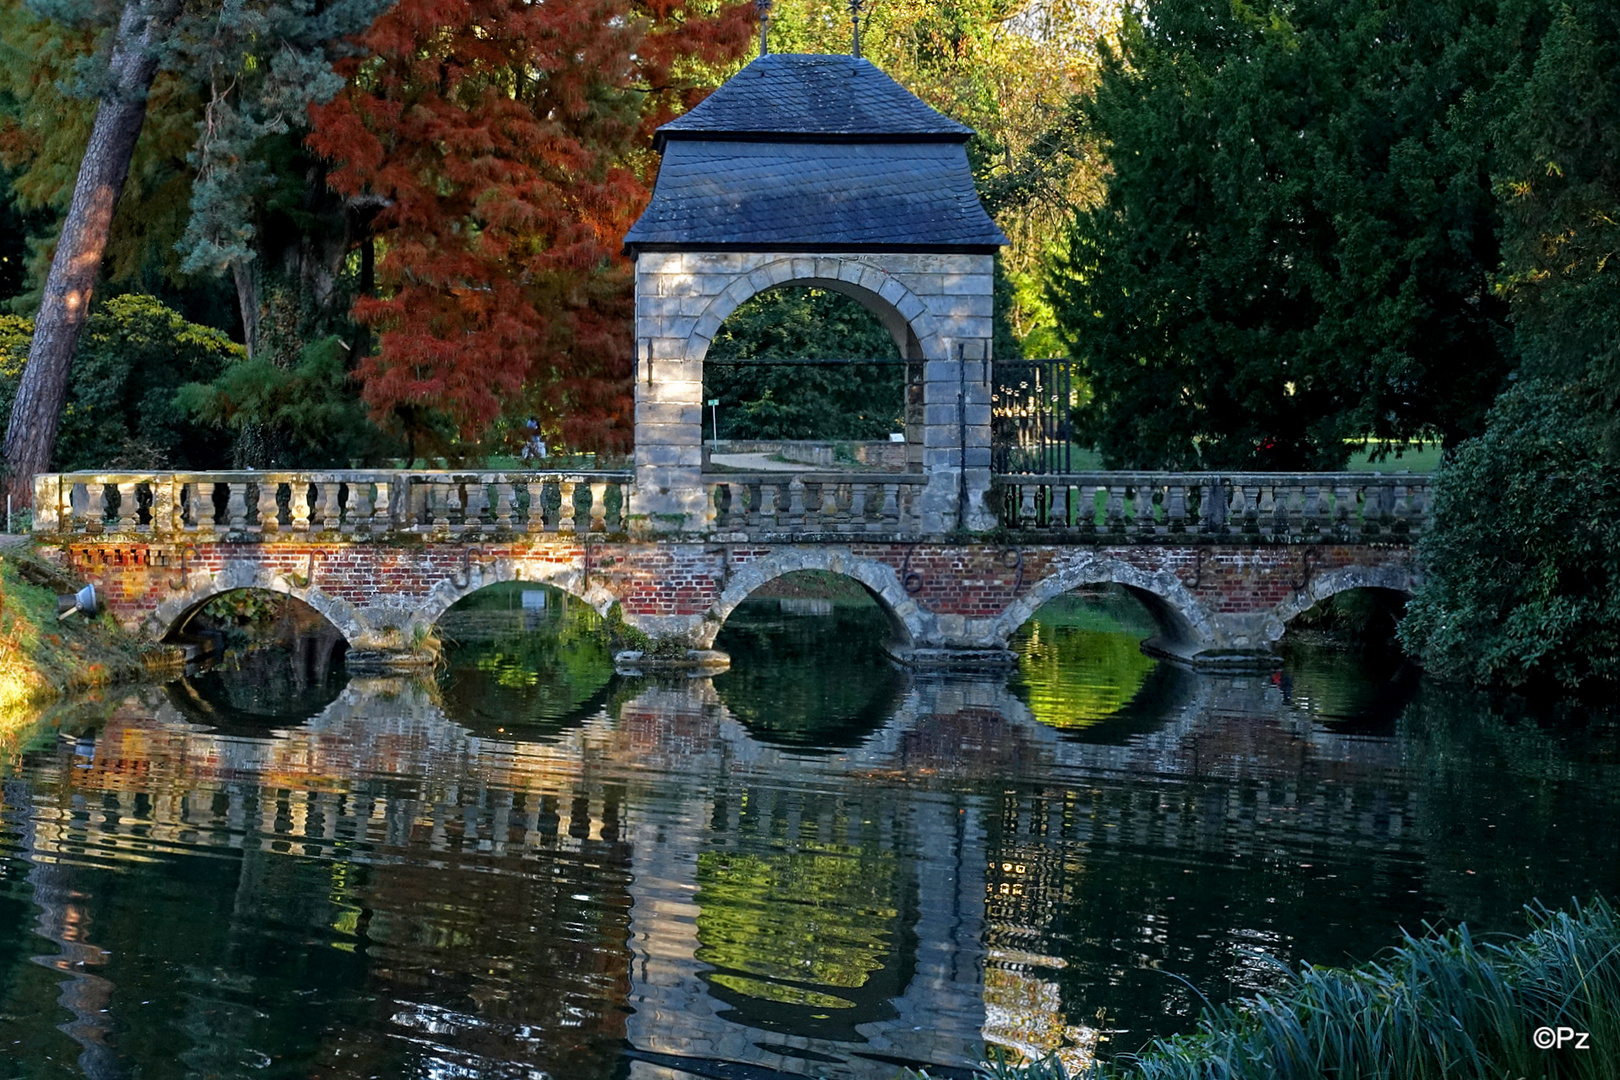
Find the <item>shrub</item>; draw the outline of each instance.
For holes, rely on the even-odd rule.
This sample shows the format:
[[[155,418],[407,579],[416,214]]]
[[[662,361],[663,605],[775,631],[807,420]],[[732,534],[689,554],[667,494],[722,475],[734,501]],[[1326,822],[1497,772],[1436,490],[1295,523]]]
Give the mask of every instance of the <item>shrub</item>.
[[[1530,907],[1531,930],[1526,936],[1501,942],[1476,942],[1465,926],[1449,932],[1408,939],[1385,961],[1348,970],[1302,966],[1282,993],[1207,1011],[1195,1034],[1158,1041],[1135,1061],[1098,1070],[1099,1076],[1164,1080],[1331,1077],[1400,1080],[1480,1080],[1522,1076],[1608,1079],[1620,1064],[1620,930],[1613,907],[1601,900],[1570,913]],[[1586,1051],[1536,1049],[1531,1033],[1542,1026],[1589,1032]]]
[[[215,378],[243,350],[220,331],[189,322],[151,296],[129,294],[111,298],[92,312],[80,341],[69,379],[69,389],[53,458],[54,466],[63,470],[216,467],[226,452],[227,440],[217,432],[194,422],[175,401],[176,390],[184,383]],[[34,330],[30,319],[0,315],[0,414],[8,419]]]
[[[1418,556],[1425,575],[1398,630],[1403,646],[1435,673],[1490,684],[1511,685],[1550,680],[1569,688],[1594,687],[1620,679],[1620,474],[1603,459],[1601,434],[1588,389],[1581,383],[1533,381],[1506,392],[1493,409],[1485,435],[1464,443],[1436,479],[1433,529],[1421,540]]]

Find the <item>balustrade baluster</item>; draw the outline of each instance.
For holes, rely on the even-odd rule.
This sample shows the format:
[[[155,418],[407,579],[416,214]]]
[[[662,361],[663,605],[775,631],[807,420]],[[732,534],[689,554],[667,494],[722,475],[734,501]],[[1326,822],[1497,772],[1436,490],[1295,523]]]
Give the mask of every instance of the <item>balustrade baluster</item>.
[[[294,476],[289,482],[290,496],[289,503],[291,519],[290,524],[290,531],[300,533],[308,533],[311,529],[312,508],[309,499],[310,484],[307,480]]]
[[[868,486],[861,482],[852,482],[849,486],[849,495],[848,527],[850,531],[867,531],[867,514]]]
[[[1355,514],[1355,490],[1345,481],[1340,480],[1335,486],[1333,494],[1334,501],[1333,512],[1334,530],[1340,539],[1346,539],[1353,535],[1352,531],[1357,525]]]
[[[805,523],[806,517],[806,487],[801,477],[795,475],[788,485],[789,499],[787,518],[787,525],[789,529],[797,529]]]
[[[604,482],[592,482],[589,488],[591,503],[589,511],[590,515],[590,532],[607,532],[606,516],[607,510],[606,493],[608,485]]]
[[[1316,482],[1307,482],[1303,489],[1303,531],[1306,536],[1320,535],[1326,522],[1326,502],[1322,486]]]
[[[1036,522],[1035,485],[1027,481],[1018,481],[1016,489],[1016,510],[1013,523],[1013,529],[1025,529],[1034,527]]]
[[[525,480],[514,486],[524,495],[523,518],[522,524],[524,532],[531,534],[542,532],[545,526],[544,507],[544,483],[539,481]]]
[[[879,520],[876,525],[874,531],[898,532],[900,521],[900,484],[889,482],[882,485],[882,501],[880,509]]]
[[[759,483],[759,502],[758,525],[762,531],[774,531],[778,526],[778,520],[782,510],[780,481],[764,478]]]
[[[1135,487],[1134,530],[1137,535],[1146,536],[1154,535],[1157,527],[1153,499],[1153,485],[1140,481]]]
[[[170,534],[176,531],[180,524],[177,519],[179,504],[176,497],[178,490],[182,485],[176,475],[172,474],[166,476],[157,476],[149,484],[152,501],[150,507],[150,530],[154,533]]]
[[[1119,484],[1108,484],[1104,526],[1107,532],[1114,533],[1123,531],[1125,518],[1124,511],[1124,502],[1126,491],[1126,486]]]
[[[278,497],[279,483],[272,478],[261,476],[257,478],[256,520],[249,528],[249,532],[267,535],[278,533],[280,529]]]
[[[348,483],[348,502],[346,518],[341,527],[343,533],[351,535],[369,533],[371,529],[371,518],[374,511],[374,505],[370,491],[371,485],[368,481],[359,480]]]
[[[1166,488],[1165,521],[1164,531],[1170,534],[1184,534],[1187,530],[1188,506],[1188,487],[1183,481],[1175,480],[1168,483]]]
[[[460,493],[458,485],[443,481],[434,481],[430,486],[432,501],[432,532],[436,534],[449,532],[454,521],[460,517]]]
[[[576,532],[576,512],[575,497],[576,485],[573,480],[560,480],[558,487],[560,496],[558,509],[557,532],[565,534],[572,534]]]
[[[1254,486],[1258,493],[1253,518],[1253,530],[1264,535],[1272,535],[1275,523],[1275,510],[1274,485],[1267,483]]]
[[[476,477],[464,483],[465,497],[463,501],[464,510],[460,532],[466,534],[478,534],[486,531],[485,512],[488,506],[487,490],[483,482]]]
[[[343,489],[346,485],[339,481],[327,481],[320,484],[322,516],[318,526],[321,531],[337,532],[342,529],[344,510]]]
[[[514,484],[502,481],[494,485],[496,496],[494,514],[494,530],[504,533],[514,531],[516,501]]]

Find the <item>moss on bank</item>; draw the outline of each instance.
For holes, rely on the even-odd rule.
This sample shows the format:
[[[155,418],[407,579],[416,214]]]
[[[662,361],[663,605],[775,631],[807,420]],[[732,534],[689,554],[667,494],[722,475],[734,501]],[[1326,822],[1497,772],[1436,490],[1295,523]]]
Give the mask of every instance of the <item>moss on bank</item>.
[[[43,560],[25,546],[0,551],[0,725],[9,724],[20,708],[77,690],[141,676],[163,661],[168,652],[141,643],[105,614],[92,619],[78,615],[59,622],[56,616],[57,596],[80,587],[59,568]]]

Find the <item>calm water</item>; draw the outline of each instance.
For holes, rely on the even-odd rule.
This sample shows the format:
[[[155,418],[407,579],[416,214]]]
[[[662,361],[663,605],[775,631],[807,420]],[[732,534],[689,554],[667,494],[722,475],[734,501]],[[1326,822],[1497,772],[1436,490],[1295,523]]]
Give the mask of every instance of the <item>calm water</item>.
[[[578,623],[557,616],[490,613],[439,682],[299,677],[280,659],[58,707],[5,742],[0,795],[0,1077],[766,1078],[775,1075],[890,1078],[902,1063],[929,1063],[940,1076],[980,1059],[986,1043],[1111,1055],[1193,1024],[1201,993],[1216,1001],[1276,983],[1276,960],[1338,963],[1368,958],[1431,920],[1510,930],[1524,901],[1620,892],[1620,743],[1613,724],[1577,717],[1554,724],[1337,653],[1297,653],[1279,676],[1195,677],[1142,657],[1132,610],[1110,597],[1046,610],[1021,641],[1022,666],[1011,678],[911,677],[880,660],[859,611],[762,601],[738,612],[724,633],[734,670],[710,681],[618,680]]]

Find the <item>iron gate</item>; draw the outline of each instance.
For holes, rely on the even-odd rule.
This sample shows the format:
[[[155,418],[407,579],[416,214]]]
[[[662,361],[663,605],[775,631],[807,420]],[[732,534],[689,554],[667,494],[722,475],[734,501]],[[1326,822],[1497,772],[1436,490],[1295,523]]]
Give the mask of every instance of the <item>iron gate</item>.
[[[992,391],[992,471],[1001,474],[1065,474],[1073,472],[1071,414],[1075,404],[1072,393],[1071,361],[1067,359],[993,360]]]

